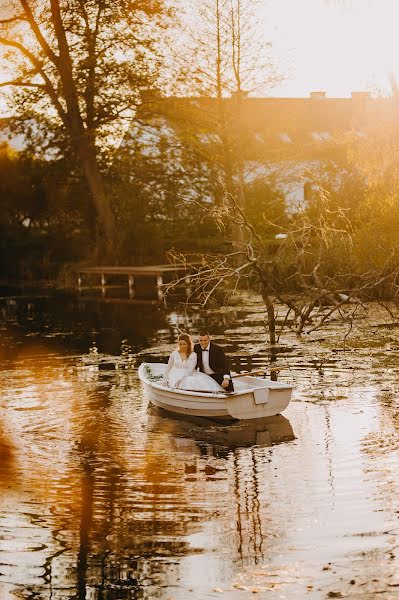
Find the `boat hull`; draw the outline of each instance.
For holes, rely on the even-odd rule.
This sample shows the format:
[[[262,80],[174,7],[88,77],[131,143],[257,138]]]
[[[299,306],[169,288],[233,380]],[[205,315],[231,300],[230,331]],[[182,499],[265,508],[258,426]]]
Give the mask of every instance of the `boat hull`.
[[[204,393],[168,388],[150,380],[149,369],[157,376],[161,375],[165,365],[158,363],[142,364],[139,368],[139,377],[143,384],[145,393],[152,404],[165,410],[178,414],[221,419],[255,419],[277,415],[287,408],[291,398],[292,386],[267,380],[257,377],[248,376],[235,380],[235,392],[231,394]]]

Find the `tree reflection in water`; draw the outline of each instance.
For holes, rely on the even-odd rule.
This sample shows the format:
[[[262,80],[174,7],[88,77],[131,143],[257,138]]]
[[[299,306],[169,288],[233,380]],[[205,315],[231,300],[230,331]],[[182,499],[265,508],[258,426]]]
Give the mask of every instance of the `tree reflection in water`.
[[[179,321],[162,310],[144,315],[138,312],[79,308],[76,304],[51,299],[56,312],[27,299],[7,305],[0,327],[0,599],[28,598],[34,600],[99,600],[167,598],[249,598],[250,586],[275,593],[275,597],[326,597],[333,594],[396,598],[398,563],[397,501],[398,431],[397,331],[390,332],[391,342],[387,349],[387,335],[374,330],[367,336],[364,328],[345,352],[338,344],[343,332],[332,331],[328,338],[280,347],[278,364],[291,368],[279,375],[295,382],[295,398],[287,412],[299,437],[293,444],[272,445],[293,439],[291,424],[281,416],[267,423],[235,423],[225,426],[213,422],[184,420],[147,409],[135,373],[116,349],[126,336],[132,349],[158,360],[170,352]],[[202,312],[181,328],[195,330],[208,326],[241,364],[255,367],[275,360],[274,350],[264,346],[263,309],[253,298],[234,310]],[[97,356],[83,355],[96,341]]]
[[[152,598],[174,595],[182,580],[194,567],[196,578],[201,571],[208,576],[206,565],[215,573],[236,571],[236,563],[249,564],[261,558],[267,533],[264,526],[266,500],[259,486],[259,474],[269,457],[271,444],[293,439],[292,429],[286,418],[278,417],[265,421],[221,425],[207,420],[192,421],[172,417],[154,409],[148,412],[134,371],[124,368],[122,357],[99,357],[68,355],[56,334],[52,311],[37,313],[38,304],[23,301],[10,304],[3,316],[6,323],[0,344],[0,393],[3,411],[0,424],[0,486],[5,500],[0,504],[0,598],[16,596],[38,600]],[[62,337],[70,326],[74,340],[91,347],[91,328],[100,328],[104,314],[90,310],[89,326],[80,333],[77,308],[67,302],[61,305],[52,299],[62,317]],[[148,321],[137,316],[134,320],[135,335],[144,337],[152,327],[161,329],[154,340],[170,344],[174,331],[165,328],[165,315],[159,312]],[[115,325],[109,341],[113,349],[119,339]],[[215,560],[215,551],[226,543],[227,551]],[[113,312],[111,321],[122,316]],[[103,340],[108,335],[103,327]]]
[[[171,447],[185,455],[191,456],[185,464],[186,481],[198,481],[224,479],[231,491],[225,495],[235,500],[230,509],[231,514],[235,519],[236,525],[233,535],[237,553],[233,558],[234,562],[239,562],[241,567],[256,564],[263,559],[263,545],[268,536],[263,527],[265,518],[271,519],[267,512],[267,490],[262,490],[259,481],[263,465],[271,461],[269,448],[273,445],[296,439],[289,420],[282,415],[261,419],[235,422],[225,426],[205,418],[173,416],[158,408],[149,408],[149,429],[157,432],[162,431],[169,435]],[[206,457],[224,458],[227,463],[218,463],[217,467],[207,464]]]
[[[15,471],[14,456],[13,446],[6,433],[3,425],[0,420],[0,487],[7,487],[12,481],[15,475]]]
[[[257,486],[258,451],[270,452],[270,444],[293,439],[292,427],[284,417],[221,425],[211,421],[176,419],[155,409],[147,411],[139,392],[137,380],[131,371],[116,373],[61,357],[55,353],[44,355],[42,346],[24,356],[24,364],[2,379],[3,398],[8,402],[8,420],[3,426],[1,483],[23,491],[20,497],[13,496],[13,524],[5,525],[11,514],[3,509],[1,515],[9,540],[1,549],[1,562],[9,565],[0,579],[0,586],[38,600],[76,598],[82,599],[147,598],[161,597],[165,588],[175,588],[183,575],[180,559],[208,551],[207,539],[212,547],[219,543],[217,530],[209,531],[201,544],[193,543],[193,536],[200,534],[206,522],[224,522],[223,505],[231,515],[240,515],[231,533],[236,548],[227,560],[255,561],[262,557],[263,537]],[[10,441],[4,438],[7,428],[11,433]]]

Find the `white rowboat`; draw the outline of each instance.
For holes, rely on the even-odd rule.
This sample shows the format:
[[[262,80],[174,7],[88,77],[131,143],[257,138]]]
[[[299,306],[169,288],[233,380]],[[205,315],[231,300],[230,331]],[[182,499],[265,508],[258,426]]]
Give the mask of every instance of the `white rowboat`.
[[[139,368],[138,373],[140,379],[143,384],[147,396],[153,405],[175,413],[196,416],[227,419],[255,419],[272,416],[279,414],[286,409],[291,399],[292,385],[276,382],[252,375],[244,375],[234,380],[235,392],[216,392],[187,390],[165,387],[162,383],[162,377],[167,364],[161,363],[142,363]]]

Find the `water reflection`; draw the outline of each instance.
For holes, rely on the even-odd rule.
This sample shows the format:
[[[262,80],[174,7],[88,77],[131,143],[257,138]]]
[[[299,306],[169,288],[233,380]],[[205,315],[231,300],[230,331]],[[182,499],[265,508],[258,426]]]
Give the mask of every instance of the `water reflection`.
[[[384,383],[390,389],[382,393],[377,367],[359,369],[370,349],[344,355],[318,342],[317,351],[324,363],[316,362],[315,344],[283,349],[292,369],[280,375],[296,381],[295,400],[283,416],[225,425],[205,419],[177,417],[147,406],[135,372],[140,352],[164,357],[170,352],[181,320],[171,313],[136,314],[97,308],[94,315],[81,308],[54,303],[51,311],[47,299],[37,302],[10,303],[0,327],[0,598],[6,600],[17,597],[38,600],[99,600],[167,598],[205,600],[216,597],[246,599],[256,591],[273,591],[276,598],[324,597],[330,592],[350,595],[350,580],[360,581],[356,592],[378,593],[381,598],[396,597],[382,592],[382,580],[395,591],[397,501],[399,495],[396,483],[398,425],[397,398],[398,385],[394,354],[385,357]],[[255,303],[224,311],[220,320],[217,312],[187,317],[183,329],[198,328],[206,323],[237,357],[237,367],[282,359],[265,346],[260,305]]]
[[[168,338],[173,338],[174,328],[167,318],[165,313],[160,306],[140,308],[122,305],[105,305],[100,302],[91,302],[77,301],[74,296],[58,293],[39,294],[33,297],[25,295],[21,295],[10,298],[2,297],[0,291],[0,331],[2,335],[0,342],[0,359],[17,359],[21,345],[28,346],[36,339],[44,340],[57,347],[62,346],[64,352],[81,352],[86,353],[92,342],[96,342],[101,351],[118,355],[123,338],[127,338],[136,351],[150,345],[154,332],[162,332]],[[8,338],[11,343],[7,343]]]
[[[262,450],[276,444],[296,439],[289,420],[281,415],[255,420],[243,421],[224,425],[208,419],[196,417],[173,416],[162,409],[151,407],[149,413],[148,428],[153,432],[165,434],[169,439],[171,450],[181,454],[186,475],[185,481],[197,484],[201,482],[230,480],[228,484],[231,496],[234,500],[231,511],[236,523],[236,531],[231,535],[236,550],[237,558],[242,566],[251,563],[256,564],[263,559],[263,545],[267,536],[263,531],[262,514],[258,481],[263,461],[270,461],[269,453]],[[211,461],[212,457],[225,459],[228,464]]]
[[[7,486],[14,476],[15,471],[14,458],[13,446],[7,435],[4,426],[0,421],[0,489]]]
[[[243,447],[262,446],[266,447],[295,439],[292,427],[288,419],[281,415],[259,419],[235,421],[225,424],[206,418],[180,415],[176,415],[159,408],[150,406],[148,410],[148,429],[153,432],[161,432],[170,436],[171,445],[175,450],[198,455],[211,455],[223,457],[227,457],[232,450]]]
[[[18,362],[0,372],[0,392],[6,411],[1,432],[1,484],[7,486],[8,503],[0,508],[0,527],[3,539],[0,545],[0,585],[12,592],[18,588],[22,595],[40,599],[51,598],[162,598],[163,590],[177,587],[182,575],[178,560],[200,554],[205,556],[221,543],[216,531],[204,531],[204,523],[225,521],[220,516],[226,512],[230,524],[237,520],[237,527],[228,526],[224,535],[231,541],[228,561],[222,560],[212,572],[216,580],[218,568],[233,569],[235,561],[256,561],[262,557],[261,517],[257,486],[259,452],[266,452],[260,460],[268,460],[271,445],[294,439],[291,423],[283,417],[222,425],[203,419],[174,419],[158,409],[147,409],[135,372],[130,369],[100,369],[102,362],[59,355],[41,343],[19,351]]]

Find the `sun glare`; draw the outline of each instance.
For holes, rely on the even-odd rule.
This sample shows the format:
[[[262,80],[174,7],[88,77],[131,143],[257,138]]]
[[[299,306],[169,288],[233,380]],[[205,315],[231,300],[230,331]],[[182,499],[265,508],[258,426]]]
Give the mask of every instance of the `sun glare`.
[[[399,79],[399,38],[397,34],[397,24],[399,20],[399,2],[395,0],[348,0],[344,2],[320,0],[306,0],[300,3],[295,0],[281,0],[277,3],[269,2],[265,8],[265,22],[266,34],[272,39],[277,55],[283,58],[284,64],[289,64],[292,75],[289,81],[281,89],[285,95],[302,96],[315,89],[323,89],[331,96],[348,96],[352,90],[370,89],[375,93],[389,94],[389,77],[392,72]]]

